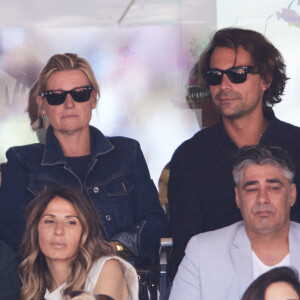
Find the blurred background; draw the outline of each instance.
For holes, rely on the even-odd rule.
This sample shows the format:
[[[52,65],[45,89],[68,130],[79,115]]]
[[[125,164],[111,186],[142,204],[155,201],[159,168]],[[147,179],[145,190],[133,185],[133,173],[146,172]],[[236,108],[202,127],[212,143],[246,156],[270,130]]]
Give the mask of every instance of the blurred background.
[[[213,32],[223,27],[234,26],[253,29],[263,33],[283,54],[287,67],[287,73],[290,78],[285,91],[284,101],[275,107],[275,113],[279,119],[300,126],[300,67],[300,60],[298,52],[300,48],[300,0],[139,0],[55,0],[49,1],[27,0],[1,0],[0,20],[0,162],[6,162],[5,151],[12,146],[38,142],[36,134],[31,128],[26,110],[29,91],[47,60],[54,54],[67,52],[76,53],[88,60],[93,68],[101,89],[101,95],[99,103],[93,114],[91,124],[99,128],[107,136],[121,135],[135,138],[140,142],[153,179],[156,185],[162,169],[167,164],[176,148],[200,129],[208,124],[211,116],[202,114],[201,100],[207,100],[207,96],[191,95],[191,79],[190,72]]]

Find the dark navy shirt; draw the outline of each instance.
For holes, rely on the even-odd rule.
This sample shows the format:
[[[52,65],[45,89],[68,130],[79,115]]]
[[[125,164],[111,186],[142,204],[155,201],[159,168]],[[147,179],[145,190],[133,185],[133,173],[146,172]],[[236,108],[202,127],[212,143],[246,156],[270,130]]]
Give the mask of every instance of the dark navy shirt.
[[[171,228],[174,245],[172,251],[170,268],[173,277],[183,257],[185,248],[190,238],[196,234],[221,228],[232,224],[242,219],[241,214],[235,203],[234,184],[232,173],[233,156],[238,152],[238,147],[227,134],[222,123],[202,130],[177,148],[170,163],[170,175],[168,187],[168,196]],[[262,136],[259,143],[286,148],[293,160],[296,167],[295,183],[300,193],[300,128],[278,120],[272,110],[267,117],[270,121],[269,126]],[[297,201],[291,211],[291,219],[300,223],[300,199],[298,194]]]
[[[74,173],[78,176],[82,183],[84,182],[84,180],[85,176],[88,171],[89,166],[91,161],[91,155],[84,155],[86,156],[72,157],[65,157],[68,167],[74,171]]]

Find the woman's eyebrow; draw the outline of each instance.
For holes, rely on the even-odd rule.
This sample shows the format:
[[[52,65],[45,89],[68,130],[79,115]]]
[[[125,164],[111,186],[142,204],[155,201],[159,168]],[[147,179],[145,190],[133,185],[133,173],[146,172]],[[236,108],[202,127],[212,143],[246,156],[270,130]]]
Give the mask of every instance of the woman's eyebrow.
[[[69,218],[75,218],[79,219],[79,217],[75,215],[67,215],[64,217]]]
[[[79,219],[79,217],[75,215],[66,215],[63,217],[68,218],[75,218]],[[55,217],[57,217],[57,215],[53,214],[45,214],[40,217],[42,218],[46,216]]]
[[[42,218],[46,216],[55,217],[57,216],[53,214],[44,214],[40,217]]]

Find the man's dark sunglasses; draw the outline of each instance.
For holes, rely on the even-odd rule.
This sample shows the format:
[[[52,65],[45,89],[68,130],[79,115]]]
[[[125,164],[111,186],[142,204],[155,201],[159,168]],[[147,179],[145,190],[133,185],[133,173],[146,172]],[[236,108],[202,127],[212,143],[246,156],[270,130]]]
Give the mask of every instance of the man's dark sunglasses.
[[[255,67],[251,66],[237,66],[226,70],[214,69],[210,69],[206,70],[203,72],[203,76],[208,86],[209,85],[217,85],[221,83],[222,81],[223,75],[226,74],[230,81],[237,84],[245,82],[247,78],[247,73],[257,74],[258,72]]]
[[[58,105],[63,104],[65,100],[68,93],[71,95],[74,101],[82,103],[88,101],[90,98],[92,90],[92,87],[88,86],[84,86],[86,87],[78,87],[68,91],[59,90],[55,90],[47,91],[41,93],[41,98],[46,97],[47,101],[49,105]]]

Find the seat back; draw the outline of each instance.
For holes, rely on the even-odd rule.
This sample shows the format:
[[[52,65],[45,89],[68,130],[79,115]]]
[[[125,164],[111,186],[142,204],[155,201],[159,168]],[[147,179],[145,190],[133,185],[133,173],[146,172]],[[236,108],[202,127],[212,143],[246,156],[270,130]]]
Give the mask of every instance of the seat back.
[[[0,166],[0,185],[1,187],[2,179],[2,175],[4,168],[6,164],[7,163],[1,163]]]
[[[172,238],[161,238],[160,243],[159,255],[160,265],[160,271],[159,290],[160,300],[167,300],[169,297],[170,290],[171,286],[171,282],[168,273],[168,261],[173,244],[173,242]]]

